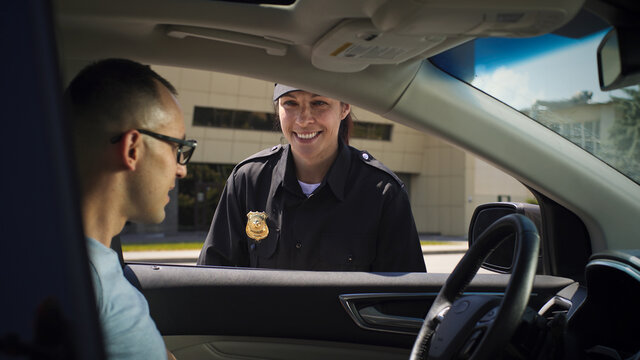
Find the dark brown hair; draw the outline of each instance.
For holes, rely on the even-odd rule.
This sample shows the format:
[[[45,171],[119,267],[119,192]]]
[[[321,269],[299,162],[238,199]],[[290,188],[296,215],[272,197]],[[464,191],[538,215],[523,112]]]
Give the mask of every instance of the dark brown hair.
[[[351,110],[341,122],[339,130],[339,136],[343,141],[346,145],[349,145],[349,141],[352,133],[353,127],[353,121],[354,115],[353,117],[352,112]],[[345,105],[345,103],[341,102],[341,105]]]

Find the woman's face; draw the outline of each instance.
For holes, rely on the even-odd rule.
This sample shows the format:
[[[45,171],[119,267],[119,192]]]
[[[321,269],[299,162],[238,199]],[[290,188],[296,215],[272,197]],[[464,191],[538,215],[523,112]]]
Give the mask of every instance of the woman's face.
[[[294,91],[283,95],[278,100],[278,109],[281,128],[285,137],[291,145],[294,156],[299,160],[311,163],[328,159],[337,153],[339,129],[341,121],[350,112],[350,105],[330,98],[303,91]]]

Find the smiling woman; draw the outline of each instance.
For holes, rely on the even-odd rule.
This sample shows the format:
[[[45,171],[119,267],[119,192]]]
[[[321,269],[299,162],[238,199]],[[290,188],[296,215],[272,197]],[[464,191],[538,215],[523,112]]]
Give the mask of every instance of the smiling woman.
[[[284,146],[276,146],[254,155],[238,164],[229,178],[213,218],[212,224],[198,261],[202,265],[224,265],[306,270],[396,271],[426,271],[415,223],[403,182],[392,172],[370,154],[348,146],[349,132],[352,126],[350,105],[337,100],[278,83],[274,89],[274,99],[283,135],[289,144]]]

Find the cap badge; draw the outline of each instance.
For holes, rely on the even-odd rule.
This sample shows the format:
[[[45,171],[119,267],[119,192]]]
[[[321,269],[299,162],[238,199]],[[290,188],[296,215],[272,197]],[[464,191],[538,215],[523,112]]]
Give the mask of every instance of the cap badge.
[[[265,212],[256,212],[252,211],[246,214],[248,219],[246,226],[246,232],[247,236],[254,240],[259,241],[267,237],[269,233],[269,230],[267,225],[266,220],[268,216]]]

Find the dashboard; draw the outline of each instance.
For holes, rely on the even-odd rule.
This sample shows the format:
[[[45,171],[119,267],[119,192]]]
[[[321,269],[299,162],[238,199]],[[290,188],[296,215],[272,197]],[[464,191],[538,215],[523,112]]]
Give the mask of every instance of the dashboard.
[[[567,355],[576,355],[580,358],[593,359],[640,359],[640,264],[639,251],[630,252],[609,251],[593,255],[585,270],[586,285],[573,285],[558,294],[558,304],[567,301],[571,305],[566,314],[567,320],[564,338],[564,348]],[[561,305],[553,304],[556,309]]]

